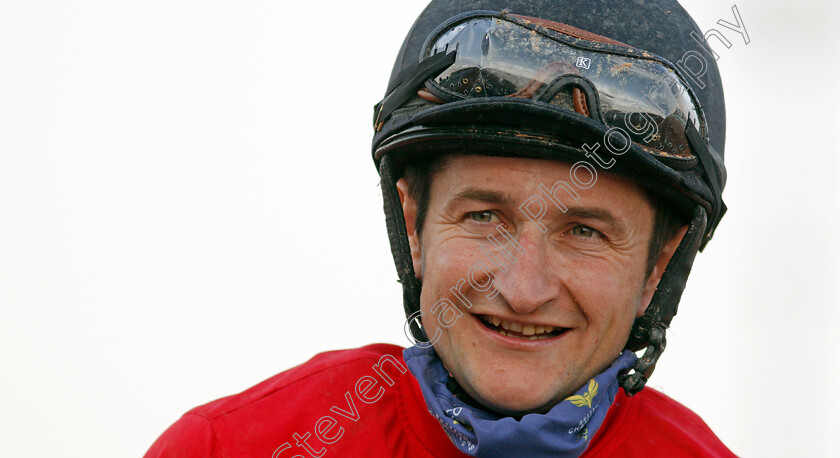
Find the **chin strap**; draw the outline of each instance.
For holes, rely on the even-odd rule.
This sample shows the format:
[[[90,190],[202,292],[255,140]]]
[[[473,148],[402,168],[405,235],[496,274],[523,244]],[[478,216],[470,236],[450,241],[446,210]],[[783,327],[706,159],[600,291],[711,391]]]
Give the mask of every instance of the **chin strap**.
[[[404,308],[411,336],[418,342],[429,342],[428,338],[420,325],[419,319],[421,283],[415,276],[405,225],[405,220],[398,192],[395,184],[397,179],[392,161],[389,155],[385,155],[380,164],[380,186],[383,197],[387,228],[392,254],[397,270],[399,281],[403,287],[403,298]]]
[[[722,199],[722,191],[726,181],[726,170],[723,164],[723,159],[715,148],[705,142],[692,123],[687,122],[685,129],[686,136],[693,150],[699,158],[703,170],[713,195],[711,210],[699,248],[701,252],[713,235],[715,229],[728,209]]]
[[[696,205],[687,231],[664,271],[656,291],[644,315],[636,319],[625,349],[633,351],[646,350],[633,367],[634,371],[620,378],[620,383],[629,397],[643,389],[666,345],[666,330],[677,312],[677,308],[695,257],[705,234],[707,223],[706,213],[702,206]]]

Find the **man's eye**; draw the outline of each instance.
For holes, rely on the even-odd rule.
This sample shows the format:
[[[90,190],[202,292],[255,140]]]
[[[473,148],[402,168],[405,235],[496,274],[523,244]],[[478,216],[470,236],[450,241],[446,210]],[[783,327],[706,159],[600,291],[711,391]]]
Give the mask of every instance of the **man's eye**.
[[[572,230],[572,234],[579,237],[587,238],[591,238],[600,235],[597,231],[587,226],[581,225],[576,225]]]
[[[471,219],[476,222],[485,224],[494,222],[494,218],[498,220],[498,218],[493,211],[485,210],[483,211],[475,211],[468,214]]]

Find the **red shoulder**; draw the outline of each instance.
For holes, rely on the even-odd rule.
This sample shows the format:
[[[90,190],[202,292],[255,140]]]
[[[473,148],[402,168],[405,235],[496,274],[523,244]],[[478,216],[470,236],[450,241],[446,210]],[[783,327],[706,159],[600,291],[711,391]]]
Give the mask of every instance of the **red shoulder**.
[[[278,374],[238,394],[226,397],[192,409],[189,413],[212,419],[232,412],[249,405],[288,387],[302,384],[317,385],[319,389],[329,391],[331,382],[342,384],[336,388],[345,389],[344,382],[361,370],[369,371],[372,365],[386,355],[394,356],[402,363],[402,347],[389,344],[373,344],[357,348],[324,352],[316,355],[306,362]],[[307,398],[311,398],[309,390],[301,390]]]
[[[279,446],[277,432],[294,430],[296,418],[327,414],[331,406],[345,399],[345,392],[354,390],[354,382],[361,378],[370,378],[371,374],[379,376],[384,386],[405,371],[401,347],[387,344],[373,344],[355,349],[331,351],[315,355],[309,361],[280,373],[238,394],[222,398],[192,409],[163,433],[147,452],[145,457],[190,457],[227,456],[232,444],[240,453],[242,444],[247,444],[250,451]]]
[[[594,438],[586,456],[612,456],[619,453],[624,456],[703,457],[730,457],[735,456],[720,440],[703,420],[695,413],[688,408],[664,394],[652,388],[646,388],[635,396],[627,397],[621,389],[602,426]]]
[[[168,457],[191,458],[202,458],[216,455],[216,440],[210,422],[205,418],[187,413],[165,431],[155,442],[145,454],[144,458]]]

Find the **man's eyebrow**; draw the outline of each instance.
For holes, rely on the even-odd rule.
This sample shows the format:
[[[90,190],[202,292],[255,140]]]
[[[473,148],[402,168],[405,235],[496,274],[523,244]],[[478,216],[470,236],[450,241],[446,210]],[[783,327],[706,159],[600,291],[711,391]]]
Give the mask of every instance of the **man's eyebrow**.
[[[511,195],[504,192],[492,190],[471,187],[467,187],[454,196],[450,201],[448,206],[469,201],[479,201],[492,204],[496,204],[502,206],[513,206],[515,202]]]
[[[514,199],[511,195],[504,192],[472,187],[467,187],[459,192],[445,205],[449,208],[460,203],[467,201],[478,201],[508,207],[514,206],[519,207]],[[558,208],[554,207],[558,214],[568,217],[601,221],[610,226],[611,230],[618,233],[626,233],[627,229],[626,225],[610,212],[604,208],[590,207],[572,206],[565,212],[561,212]]]
[[[624,223],[607,210],[601,208],[583,207],[576,207],[569,207],[565,214],[568,217],[601,221],[610,226],[613,231],[620,233],[626,233],[627,229]]]

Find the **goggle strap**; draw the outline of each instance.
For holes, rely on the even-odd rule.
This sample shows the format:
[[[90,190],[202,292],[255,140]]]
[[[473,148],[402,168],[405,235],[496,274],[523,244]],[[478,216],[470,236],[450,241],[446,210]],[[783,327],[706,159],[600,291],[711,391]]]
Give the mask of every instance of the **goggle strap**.
[[[691,122],[687,122],[685,130],[686,137],[699,159],[713,191],[713,196],[714,200],[713,205],[712,212],[709,216],[707,231],[700,245],[699,249],[701,252],[711,238],[715,228],[726,211],[726,207],[722,200],[722,190],[714,160],[705,142]]]
[[[510,14],[509,16],[532,23],[550,30],[584,40],[610,44],[619,46],[630,47],[629,45],[619,41],[565,24],[538,18],[525,16],[514,14]]]
[[[457,49],[446,53],[442,52],[434,55],[405,70],[406,75],[411,74],[412,76],[398,84],[381,102],[374,107],[374,127],[376,131],[380,130],[384,122],[391,114],[391,113],[416,94],[417,87],[421,85],[424,81],[441,72],[453,64],[455,61]]]
[[[551,103],[552,99],[562,90],[568,86],[572,86],[572,91],[574,107],[574,111],[578,113],[596,120],[602,123],[606,124],[600,110],[600,104],[597,91],[594,88],[594,84],[588,79],[576,74],[566,74],[558,77],[548,84],[538,90],[533,99],[547,103]]]

